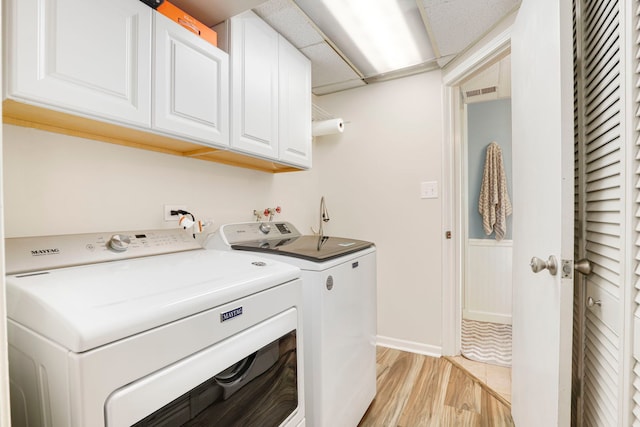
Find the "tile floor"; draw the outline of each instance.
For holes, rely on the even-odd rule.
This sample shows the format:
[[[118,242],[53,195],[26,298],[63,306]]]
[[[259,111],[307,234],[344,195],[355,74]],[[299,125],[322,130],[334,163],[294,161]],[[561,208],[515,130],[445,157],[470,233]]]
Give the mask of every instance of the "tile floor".
[[[507,402],[511,403],[511,368],[507,367],[474,361],[461,356],[457,356],[449,358],[460,365],[470,373],[504,398]]]

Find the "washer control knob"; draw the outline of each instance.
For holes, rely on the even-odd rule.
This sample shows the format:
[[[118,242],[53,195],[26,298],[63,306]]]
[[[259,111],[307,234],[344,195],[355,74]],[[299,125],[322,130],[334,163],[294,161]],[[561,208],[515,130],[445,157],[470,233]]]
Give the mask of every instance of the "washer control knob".
[[[127,250],[131,242],[130,238],[126,235],[118,234],[114,234],[110,239],[108,243],[108,247],[113,250],[117,252],[123,252]]]
[[[271,230],[271,225],[266,223],[261,223],[259,227],[259,230],[264,234],[268,234]]]

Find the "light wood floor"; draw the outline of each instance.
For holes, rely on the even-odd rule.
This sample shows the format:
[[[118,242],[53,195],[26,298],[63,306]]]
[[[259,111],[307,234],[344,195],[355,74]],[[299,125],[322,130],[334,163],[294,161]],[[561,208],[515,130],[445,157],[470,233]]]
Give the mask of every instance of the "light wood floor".
[[[461,365],[461,367],[492,390],[499,394],[505,401],[509,405],[511,401],[511,368],[488,363],[485,363],[469,359],[459,355],[447,358],[455,364]]]
[[[361,427],[377,426],[384,427],[414,427],[429,426],[446,427],[450,426],[461,427],[481,426],[486,427],[514,426],[510,413],[510,407],[506,401],[456,364],[445,358],[434,358],[387,348],[379,347],[377,351],[377,395],[359,425]]]

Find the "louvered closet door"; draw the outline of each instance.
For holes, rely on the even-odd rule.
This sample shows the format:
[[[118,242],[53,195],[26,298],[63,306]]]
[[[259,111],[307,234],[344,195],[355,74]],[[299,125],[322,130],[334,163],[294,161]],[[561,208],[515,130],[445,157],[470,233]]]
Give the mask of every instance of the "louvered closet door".
[[[575,307],[577,333],[583,332],[582,336],[574,337],[576,365],[573,372],[582,375],[573,391],[578,402],[574,407],[579,426],[619,426],[625,421],[622,385],[624,381],[623,334],[625,290],[623,265],[624,255],[624,177],[622,115],[623,108],[621,66],[621,10],[626,0],[583,1],[579,6],[576,34],[581,38],[577,44],[578,69],[576,73],[577,162],[578,230],[577,257],[585,256],[592,264],[593,272],[586,277],[578,275],[575,280],[579,290]]]
[[[635,427],[640,426],[640,346],[638,342],[640,335],[640,240],[638,233],[640,229],[640,200],[638,196],[640,188],[640,168],[636,166],[635,205],[636,226],[635,241],[635,290],[636,296],[635,300],[634,327],[634,349],[633,374],[629,377],[633,378],[633,400],[631,408]],[[632,138],[635,142],[636,165],[640,164],[640,0],[632,1],[630,16],[631,18],[630,29],[633,53],[632,62],[629,67],[634,70],[633,80],[635,84],[631,110],[634,112]]]
[[[584,202],[583,192],[584,184],[584,157],[583,153],[584,148],[580,142],[584,140],[582,136],[583,130],[583,118],[581,113],[584,109],[582,94],[582,69],[578,60],[579,56],[578,51],[582,45],[578,40],[578,34],[581,34],[580,5],[574,0],[573,5],[573,53],[574,75],[574,259],[580,259],[585,257],[583,210]],[[584,278],[576,273],[574,281],[573,327],[571,416],[572,426],[580,426],[582,417],[582,403],[581,392],[584,346],[584,305],[583,286]]]

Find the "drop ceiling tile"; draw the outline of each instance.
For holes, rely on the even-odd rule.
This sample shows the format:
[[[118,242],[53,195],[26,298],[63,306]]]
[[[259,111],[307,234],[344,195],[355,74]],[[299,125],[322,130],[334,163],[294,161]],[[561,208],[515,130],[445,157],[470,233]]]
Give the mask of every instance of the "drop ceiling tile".
[[[372,54],[367,55],[354,41],[347,28],[343,28],[343,24],[330,11],[324,2],[316,0],[295,0],[296,4],[311,18],[324,34],[339,49],[364,76],[370,77],[427,62],[436,59],[426,30],[424,26],[416,0],[392,0],[397,4],[400,11],[399,18],[400,24],[390,20],[378,25],[387,27],[386,30],[397,32],[402,29],[406,29],[411,35],[412,42],[406,44],[416,53],[413,55],[409,55],[404,63],[392,66],[384,61],[377,61],[378,57]],[[344,9],[343,17],[353,17],[352,23],[367,17],[366,10],[377,1],[356,1],[353,9],[348,8]],[[360,27],[365,29],[366,25],[351,24],[351,28]],[[382,33],[379,26],[376,34]],[[396,48],[404,50],[404,45]]]
[[[325,42],[301,49],[301,52],[311,60],[312,64],[312,86],[313,88],[350,80],[359,80],[360,76]]]
[[[514,8],[520,4],[520,0],[421,0],[423,4],[437,46],[442,56],[455,55],[475,42]]]
[[[335,23],[328,18],[322,2],[315,0],[171,0],[174,4],[204,23],[211,26],[245,10],[252,9],[307,56],[312,62],[314,93],[327,93],[341,87],[347,88],[366,84],[360,76],[374,77],[380,76],[367,68],[367,62],[358,50],[345,48]],[[408,26],[412,27],[423,45],[421,49],[424,58],[428,58],[427,62],[435,60],[441,68],[458,54],[475,42],[505,16],[520,4],[521,0],[396,0],[405,14]],[[339,48],[360,71],[355,71],[325,42],[324,37],[329,37],[332,43]],[[429,36],[434,36],[434,43],[437,48],[438,58],[429,44]],[[426,31],[420,13],[424,12]],[[399,70],[389,70],[388,75]],[[316,22],[309,22],[311,18]]]
[[[302,13],[298,7],[293,4],[291,0],[270,0],[253,9],[258,15],[283,36],[298,49],[323,42],[324,40],[323,36],[317,32],[313,25],[309,23],[307,17]]]

